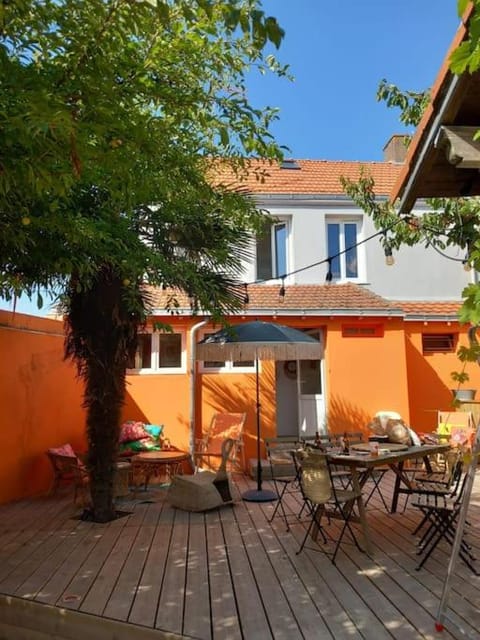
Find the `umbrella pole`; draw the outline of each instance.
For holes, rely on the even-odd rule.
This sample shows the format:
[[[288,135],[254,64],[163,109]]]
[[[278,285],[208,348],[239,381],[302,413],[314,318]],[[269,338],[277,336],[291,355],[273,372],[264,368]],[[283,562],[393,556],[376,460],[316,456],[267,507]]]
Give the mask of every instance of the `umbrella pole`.
[[[256,426],[257,448],[257,490],[248,490],[241,496],[245,501],[262,502],[272,501],[278,499],[277,493],[267,490],[262,490],[262,476],[261,453],[260,437],[261,433],[260,429],[261,421],[261,407],[260,398],[259,375],[259,365],[258,354],[256,354],[255,362],[256,376]]]

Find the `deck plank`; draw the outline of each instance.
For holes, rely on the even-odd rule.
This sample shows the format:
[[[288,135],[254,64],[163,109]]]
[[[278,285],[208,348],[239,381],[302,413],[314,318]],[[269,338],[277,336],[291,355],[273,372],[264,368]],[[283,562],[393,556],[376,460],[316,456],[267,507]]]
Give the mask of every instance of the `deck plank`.
[[[214,640],[238,640],[242,639],[241,627],[237,611],[234,588],[230,571],[227,547],[224,534],[220,511],[216,510],[206,513],[207,539],[207,546],[209,566],[210,601],[213,632]],[[233,507],[226,507],[227,510]]]
[[[206,638],[211,638],[211,626],[208,557],[207,548],[205,515],[201,513],[191,513],[189,520],[189,537],[187,561],[188,566],[186,583],[183,633],[188,636]]]
[[[393,515],[386,512],[378,496],[373,497],[367,508],[375,557],[371,558],[347,542],[342,543],[335,567],[320,546],[309,540],[307,549],[296,555],[305,530],[305,519],[297,520],[300,503],[296,495],[289,496],[285,503],[292,518],[289,533],[282,518],[268,521],[276,503],[249,503],[241,500],[241,493],[255,484],[250,478],[237,476],[234,505],[202,514],[191,514],[173,509],[166,500],[166,490],[156,487],[135,497],[125,496],[116,507],[131,514],[103,525],[80,521],[70,493],[0,506],[0,593],[28,600],[131,624],[136,631],[150,629],[201,640],[288,640],[296,638],[307,640],[346,638],[350,640],[437,640],[434,625],[451,549],[441,543],[422,569],[416,572],[415,537],[410,534],[420,517],[410,503]],[[453,576],[442,640],[460,640],[480,637],[480,580],[460,561]],[[480,472],[471,499],[469,538],[476,554],[480,555]],[[393,486],[393,474],[387,473],[381,485],[389,503]],[[324,528],[335,538],[340,522],[334,521]]]

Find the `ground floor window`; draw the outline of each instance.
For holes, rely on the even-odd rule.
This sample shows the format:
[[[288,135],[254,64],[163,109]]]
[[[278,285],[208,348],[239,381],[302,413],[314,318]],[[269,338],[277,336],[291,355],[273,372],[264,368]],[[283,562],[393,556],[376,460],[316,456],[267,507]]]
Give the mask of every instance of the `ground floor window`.
[[[144,373],[184,373],[186,370],[185,338],[183,333],[171,332],[145,332],[138,335],[138,347],[135,355],[128,364],[129,372]]]

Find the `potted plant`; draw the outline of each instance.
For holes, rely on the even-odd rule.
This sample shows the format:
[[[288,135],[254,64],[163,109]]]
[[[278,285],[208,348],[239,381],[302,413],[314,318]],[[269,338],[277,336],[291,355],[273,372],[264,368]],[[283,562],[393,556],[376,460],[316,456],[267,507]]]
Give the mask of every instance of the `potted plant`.
[[[451,390],[456,402],[464,401],[463,402],[473,401],[475,398],[476,390],[472,388],[461,388],[459,387],[469,380],[469,376],[465,369],[468,362],[479,362],[480,354],[479,345],[476,339],[472,338],[469,331],[470,347],[460,346],[457,353],[458,358],[463,364],[461,371],[453,371],[451,374],[451,379],[457,383],[457,388]]]

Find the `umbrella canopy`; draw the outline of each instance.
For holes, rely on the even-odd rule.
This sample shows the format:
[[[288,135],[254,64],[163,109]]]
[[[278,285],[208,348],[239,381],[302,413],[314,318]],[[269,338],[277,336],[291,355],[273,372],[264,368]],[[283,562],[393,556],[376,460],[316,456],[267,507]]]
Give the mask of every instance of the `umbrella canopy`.
[[[200,360],[212,360],[227,359],[238,361],[244,361],[257,359],[276,360],[321,359],[321,343],[311,336],[299,330],[271,322],[257,321],[252,321],[235,325],[221,330],[203,339],[197,346],[196,358]]]
[[[197,344],[196,357],[200,360],[227,360],[240,361],[255,360],[256,370],[256,405],[257,445],[257,489],[247,491],[242,495],[245,500],[261,502],[265,501],[276,500],[277,496],[274,492],[262,489],[262,470],[260,452],[261,431],[260,424],[260,413],[261,409],[259,389],[259,376],[258,363],[260,359],[275,360],[288,360],[321,359],[321,345],[319,341],[304,332],[282,325],[270,322],[258,321],[252,321],[231,326],[206,337]]]

